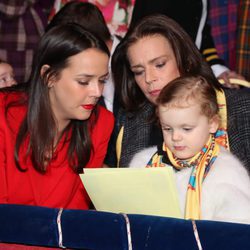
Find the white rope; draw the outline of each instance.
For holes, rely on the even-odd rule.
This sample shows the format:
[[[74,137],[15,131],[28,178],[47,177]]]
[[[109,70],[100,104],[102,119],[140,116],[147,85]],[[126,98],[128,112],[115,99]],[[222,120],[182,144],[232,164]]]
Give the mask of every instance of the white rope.
[[[121,213],[125,220],[126,224],[127,233],[128,245],[128,250],[132,250],[132,240],[131,235],[130,222],[128,217],[127,214],[123,213]]]
[[[199,234],[197,228],[196,223],[193,219],[192,221],[193,229],[194,234],[197,244],[199,250],[202,250],[203,249],[200,241]]]
[[[63,208],[60,208],[60,209],[57,216],[57,220],[58,232],[59,238],[58,240],[60,249],[61,248],[65,248],[67,247],[63,246],[63,240],[62,231],[61,222],[61,218],[63,210]]]

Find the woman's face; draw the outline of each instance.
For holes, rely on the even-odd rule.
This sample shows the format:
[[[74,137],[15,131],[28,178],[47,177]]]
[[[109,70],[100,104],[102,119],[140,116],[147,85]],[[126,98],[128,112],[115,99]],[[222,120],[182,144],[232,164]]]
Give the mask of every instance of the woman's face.
[[[134,74],[135,80],[142,91],[146,97],[149,101],[155,104],[158,96],[162,88],[172,80],[180,76],[180,73],[178,69],[175,56],[172,48],[167,39],[161,35],[156,35],[152,36],[149,36],[142,38],[128,48],[128,57],[131,69]]]
[[[91,48],[69,58],[69,63],[67,67],[61,71],[59,79],[55,80],[50,80],[49,84],[49,94],[53,112],[57,120],[60,131],[65,128],[71,119],[81,120],[85,120],[89,118],[102,93],[104,85],[108,77],[108,63],[109,59],[108,55],[97,49]]]

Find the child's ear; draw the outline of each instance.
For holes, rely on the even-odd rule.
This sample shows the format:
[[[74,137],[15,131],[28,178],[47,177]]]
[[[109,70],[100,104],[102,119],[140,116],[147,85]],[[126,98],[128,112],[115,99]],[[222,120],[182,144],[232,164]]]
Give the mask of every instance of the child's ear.
[[[220,120],[219,115],[217,115],[213,116],[211,119],[210,117],[209,126],[209,132],[211,133],[215,133],[219,127]]]

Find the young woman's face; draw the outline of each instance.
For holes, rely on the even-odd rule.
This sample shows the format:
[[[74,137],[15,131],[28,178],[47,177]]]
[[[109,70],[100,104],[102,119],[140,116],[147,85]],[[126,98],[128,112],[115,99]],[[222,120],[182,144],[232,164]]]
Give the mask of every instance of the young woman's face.
[[[186,160],[192,157],[200,151],[207,142],[209,138],[210,133],[215,133],[218,127],[218,120],[214,118],[210,119],[201,112],[200,105],[194,104],[183,108],[179,108],[174,106],[168,107],[159,105],[159,116],[162,129],[163,133],[164,141],[166,145],[177,158],[184,160]]]
[[[175,57],[173,50],[166,38],[160,35],[156,35],[152,36],[149,36],[142,38],[128,48],[128,56],[131,70],[134,74],[135,79],[138,85],[146,97],[149,101],[155,104],[158,96],[162,88],[172,80],[180,76]]]
[[[72,119],[81,120],[85,120],[89,118],[102,93],[104,85],[108,77],[108,63],[109,59],[108,55],[96,49],[91,48],[71,57],[69,60],[69,65],[60,74],[59,79],[54,81],[52,80],[48,83],[49,87],[49,92],[52,109],[59,125],[59,130],[64,129]]]
[[[17,83],[14,77],[14,74],[12,66],[7,63],[0,63],[0,88],[5,87],[11,86]]]

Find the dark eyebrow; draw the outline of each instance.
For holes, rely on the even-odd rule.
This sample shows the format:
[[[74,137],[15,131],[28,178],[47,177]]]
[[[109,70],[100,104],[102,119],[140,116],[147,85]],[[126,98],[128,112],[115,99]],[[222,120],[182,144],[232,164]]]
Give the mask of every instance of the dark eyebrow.
[[[109,72],[105,73],[104,75],[100,76],[100,78],[104,77],[108,77],[109,76]]]
[[[95,75],[85,74],[79,74],[75,76],[80,77],[88,77],[89,78],[94,76]]]
[[[161,56],[154,58],[148,62],[150,63],[148,64],[152,64],[156,61],[162,58],[166,58],[168,56],[166,55],[161,55]],[[133,69],[131,68],[137,68],[144,67],[140,64],[136,64],[138,65],[133,65],[129,68]]]
[[[78,74],[77,77],[85,77],[90,78],[95,76],[96,75],[86,74],[82,73],[84,74]],[[100,78],[105,77],[109,75],[109,72],[105,73],[104,75],[100,76]]]

